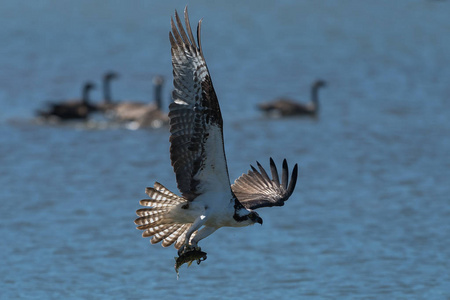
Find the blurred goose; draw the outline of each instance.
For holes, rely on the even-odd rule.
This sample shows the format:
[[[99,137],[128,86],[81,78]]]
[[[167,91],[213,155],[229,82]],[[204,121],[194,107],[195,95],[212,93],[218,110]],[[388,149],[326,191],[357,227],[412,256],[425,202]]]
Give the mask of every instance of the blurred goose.
[[[318,80],[313,83],[311,90],[311,101],[308,103],[299,103],[295,101],[289,99],[281,98],[271,102],[263,103],[259,105],[259,109],[268,113],[275,113],[281,116],[292,116],[296,115],[311,116],[317,116],[319,109],[318,90],[322,87],[326,86],[326,82],[322,80]]]
[[[88,117],[89,113],[94,111],[98,108],[96,106],[90,103],[89,93],[96,86],[90,82],[86,82],[83,86],[81,99],[76,99],[58,103],[50,103],[47,110],[41,110],[36,112],[38,116],[49,119],[71,120],[76,119],[85,119]]]
[[[153,78],[154,92],[154,103],[146,104],[148,103],[132,102],[125,102],[117,103],[111,110],[114,118],[120,121],[129,121],[133,122],[131,126],[132,129],[143,127],[159,127],[168,121],[168,116],[162,110],[162,88],[164,81],[163,76],[156,76]]]
[[[113,72],[108,72],[104,74],[102,82],[103,94],[103,98],[104,98],[102,103],[98,105],[98,110],[102,112],[108,111],[110,109],[115,105],[112,100],[111,93],[111,80],[118,78],[119,76],[117,73]]]

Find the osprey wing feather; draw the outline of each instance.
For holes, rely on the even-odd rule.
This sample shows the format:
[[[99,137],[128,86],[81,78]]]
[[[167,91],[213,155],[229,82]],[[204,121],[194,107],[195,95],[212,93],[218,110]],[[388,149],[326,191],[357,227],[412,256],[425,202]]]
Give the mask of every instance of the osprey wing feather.
[[[176,11],[175,20],[171,19],[172,30],[169,36],[171,45],[173,72],[174,79],[173,83],[175,88],[172,96],[174,101],[169,107],[170,126],[171,138],[170,157],[176,176],[178,187],[183,196],[190,201],[209,188],[217,188],[218,183],[223,190],[230,189],[230,185],[223,143],[223,122],[218,101],[212,83],[211,78],[203,54],[200,41],[201,20],[198,24],[197,33],[198,46],[192,33],[186,8],[184,14],[187,34]]]
[[[270,179],[263,167],[257,162],[260,172],[252,166],[250,171],[246,174],[241,175],[232,186],[232,189],[235,195],[245,208],[250,209],[255,209],[263,207],[283,206],[285,201],[287,201],[294,191],[297,179],[298,171],[298,165],[296,164],[293,169],[290,182],[289,181],[289,174],[287,162],[286,160],[283,161],[282,172],[282,178],[280,183],[277,169],[274,161],[270,157],[270,164],[272,179]]]

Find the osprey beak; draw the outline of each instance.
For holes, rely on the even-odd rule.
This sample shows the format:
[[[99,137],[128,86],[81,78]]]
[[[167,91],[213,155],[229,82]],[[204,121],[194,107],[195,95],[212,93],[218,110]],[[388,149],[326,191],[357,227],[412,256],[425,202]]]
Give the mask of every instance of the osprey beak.
[[[256,222],[262,225],[263,223],[263,219],[260,217],[259,216],[256,220]]]

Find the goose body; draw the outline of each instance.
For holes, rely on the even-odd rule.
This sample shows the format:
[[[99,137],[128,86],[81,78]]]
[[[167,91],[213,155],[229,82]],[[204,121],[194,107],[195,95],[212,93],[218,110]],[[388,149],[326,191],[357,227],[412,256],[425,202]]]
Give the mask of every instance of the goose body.
[[[154,92],[154,103],[131,102],[133,101],[125,102],[121,102],[114,105],[110,112],[114,119],[124,122],[132,122],[131,127],[135,128],[148,127],[159,127],[164,124],[168,123],[169,119],[166,113],[163,112],[162,107],[162,89],[164,81],[163,76],[156,76],[153,78]]]
[[[38,116],[47,119],[70,120],[82,119],[86,119],[90,113],[97,110],[97,108],[95,105],[91,104],[89,96],[90,92],[95,86],[92,82],[88,82],[83,85],[82,95],[82,99],[76,99],[58,103],[50,103],[48,108],[45,110],[40,110],[36,112]]]
[[[156,109],[154,106],[148,105],[139,109],[139,113],[136,113],[136,118],[132,121],[130,123],[128,127],[131,129],[145,128],[147,127],[158,128],[168,124],[169,123],[169,119],[168,114],[159,109]]]
[[[310,116],[317,116],[320,108],[319,103],[318,96],[318,92],[320,88],[326,86],[326,82],[322,80],[318,80],[313,83],[311,90],[311,101],[307,103],[300,103],[296,101],[290,99],[282,98],[269,102],[263,103],[259,105],[259,109],[267,113],[280,115],[281,116],[293,116],[297,115]]]
[[[111,93],[111,81],[119,77],[118,73],[112,72],[108,72],[104,74],[102,81],[103,93],[103,102],[98,105],[98,110],[111,116],[116,119],[123,120],[132,120],[134,117],[134,113],[131,111],[136,111],[141,108],[146,106],[147,104],[142,102],[134,101],[123,101],[119,102],[113,100]]]

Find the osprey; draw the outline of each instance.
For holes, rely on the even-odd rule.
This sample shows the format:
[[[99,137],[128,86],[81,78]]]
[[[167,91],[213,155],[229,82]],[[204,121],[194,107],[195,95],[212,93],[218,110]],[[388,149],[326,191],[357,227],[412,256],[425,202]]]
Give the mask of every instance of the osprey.
[[[174,244],[180,257],[190,251],[199,251],[198,242],[215,232],[219,227],[241,227],[263,222],[262,218],[253,210],[262,207],[283,206],[293,192],[297,181],[297,163],[293,169],[290,182],[287,161],[283,160],[281,182],[274,161],[270,157],[271,180],[261,164],[257,163],[259,171],[251,165],[251,170],[240,176],[231,186],[229,178],[223,140],[223,121],[218,101],[203,54],[200,38],[201,19],[197,27],[197,42],[193,36],[186,7],[184,14],[186,31],[175,10],[175,21],[171,18],[171,31],[169,35],[171,47],[174,80],[173,103],[169,105],[170,131],[170,158],[176,176],[177,184],[182,196],[178,196],[157,182],[151,187],[146,188],[146,193],[150,199],[141,200],[140,205],[148,207],[137,210],[138,217],[135,221],[138,229],[143,230],[142,237],[152,237],[151,244],[162,242],[162,246],[166,247]]]

